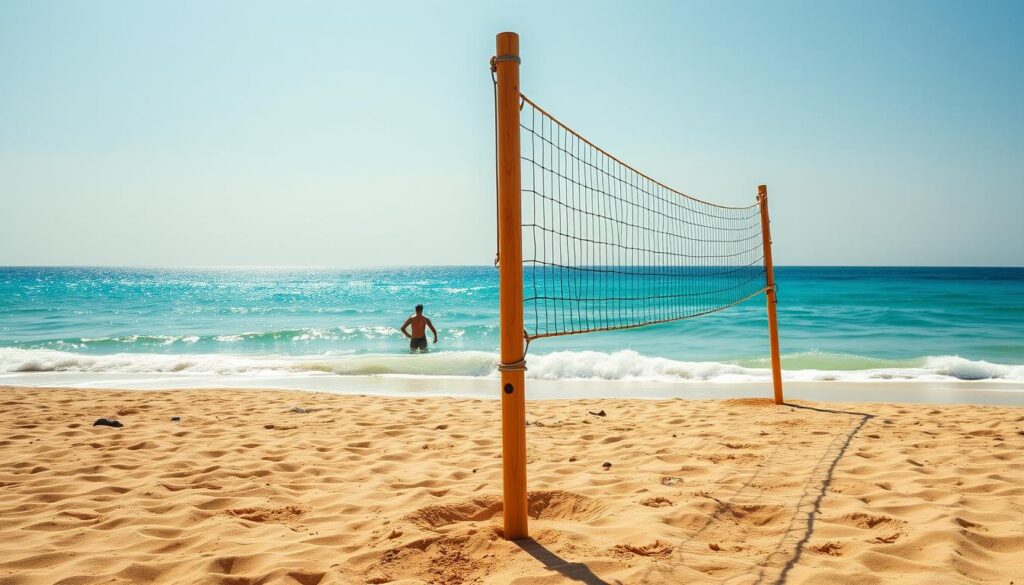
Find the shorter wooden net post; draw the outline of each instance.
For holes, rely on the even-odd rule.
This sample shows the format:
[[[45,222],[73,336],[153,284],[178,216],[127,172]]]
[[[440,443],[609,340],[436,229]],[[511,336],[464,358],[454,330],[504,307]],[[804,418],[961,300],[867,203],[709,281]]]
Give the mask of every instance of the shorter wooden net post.
[[[772,244],[767,203],[767,185],[759,185],[757,198],[759,203],[762,230],[766,284],[767,309],[770,343],[774,400],[775,404],[783,404],[783,399],[781,363],[778,335],[776,285],[774,277],[772,254]]]

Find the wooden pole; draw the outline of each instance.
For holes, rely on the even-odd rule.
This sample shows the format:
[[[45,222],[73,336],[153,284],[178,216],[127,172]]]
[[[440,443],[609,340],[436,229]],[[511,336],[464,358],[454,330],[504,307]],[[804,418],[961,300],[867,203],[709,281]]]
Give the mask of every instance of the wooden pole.
[[[767,204],[767,185],[759,185],[757,198],[759,203],[763,239],[764,263],[766,275],[766,291],[771,357],[774,400],[775,404],[784,404],[783,396],[776,306],[777,302],[772,255],[772,241],[770,233],[770,223]]]
[[[523,323],[523,286],[521,212],[519,41],[517,33],[503,32],[496,37],[496,56],[492,62],[496,73],[497,95],[497,171],[500,305],[500,334],[501,380],[504,517],[504,537],[510,540],[527,538],[526,439],[524,328]]]

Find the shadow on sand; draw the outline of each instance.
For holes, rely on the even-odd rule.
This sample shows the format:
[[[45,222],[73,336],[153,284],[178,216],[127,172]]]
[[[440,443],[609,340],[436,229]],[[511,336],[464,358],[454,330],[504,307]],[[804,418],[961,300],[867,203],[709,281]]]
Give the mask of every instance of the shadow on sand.
[[[555,571],[566,577],[587,585],[613,585],[594,574],[586,564],[569,562],[558,556],[533,539],[526,539],[514,541],[520,548],[542,563],[546,569]]]
[[[805,488],[805,497],[814,497],[813,502],[806,516],[805,524],[801,535],[799,530],[786,532],[800,534],[799,539],[796,543],[792,554],[782,567],[777,578],[771,581],[772,585],[781,585],[785,583],[789,572],[798,564],[806,545],[814,534],[815,522],[820,512],[821,504],[832,482],[836,467],[845,454],[852,441],[860,431],[876,415],[853,411],[835,410],[796,404],[785,403],[792,408],[822,413],[854,416],[860,419],[843,438],[834,456],[830,461],[826,460],[828,452],[823,456],[822,464],[828,461],[826,470],[816,490],[812,486],[815,482],[814,475],[810,478]],[[767,563],[762,568],[755,583],[757,585],[770,582]],[[784,537],[779,543],[774,552],[768,555],[768,559],[784,550],[788,539]],[[793,519],[797,519],[804,498],[802,498]]]
[[[760,564],[760,570],[753,585],[784,585],[789,573],[798,563],[808,542],[812,538],[822,503],[833,480],[835,469],[846,453],[853,440],[865,425],[876,416],[868,413],[830,409],[790,403],[785,404],[791,408],[826,414],[851,416],[856,422],[848,432],[837,434],[822,455],[804,488],[804,492],[796,506],[789,528],[774,550]],[[600,578],[585,564],[566,561],[532,539],[514,541],[523,550],[542,563],[544,567],[586,585],[616,585]],[[720,519],[715,513],[706,519],[705,523],[683,542],[690,541]],[[730,502],[751,485],[764,468],[759,468],[727,502]],[[792,550],[785,561],[769,562],[776,556],[786,554]],[[772,580],[771,574],[781,565],[778,576]],[[776,445],[776,453],[784,443]],[[806,507],[807,511],[805,516],[800,513]]]

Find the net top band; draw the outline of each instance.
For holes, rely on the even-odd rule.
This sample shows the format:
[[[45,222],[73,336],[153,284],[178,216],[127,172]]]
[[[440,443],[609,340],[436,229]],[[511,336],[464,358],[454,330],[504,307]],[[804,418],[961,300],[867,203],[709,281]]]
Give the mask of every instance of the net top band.
[[[751,209],[758,206],[757,202],[744,206],[730,206],[718,204],[697,198],[672,188],[642,172],[601,148],[562,122],[537,104],[524,94],[520,93],[521,99],[542,114],[547,117],[564,130],[568,132],[605,156],[647,180],[683,198],[699,203],[722,209],[729,209],[740,210]]]

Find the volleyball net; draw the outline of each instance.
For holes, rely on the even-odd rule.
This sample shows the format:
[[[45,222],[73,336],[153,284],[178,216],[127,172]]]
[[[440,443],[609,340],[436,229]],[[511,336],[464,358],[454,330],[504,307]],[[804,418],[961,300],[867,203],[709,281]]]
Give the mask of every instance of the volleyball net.
[[[774,402],[783,403],[766,186],[759,186],[755,204],[733,208],[696,199],[655,180],[598,147],[543,110],[520,91],[519,36],[506,31],[496,36],[496,52],[490,63],[494,82],[497,232],[500,317],[500,381],[501,385],[504,537],[511,539],[528,537],[526,474],[526,354],[530,340],[546,337],[631,328],[707,315],[766,292]]]
[[[523,95],[520,117],[524,326],[526,339],[629,328],[700,316],[728,308],[765,291],[766,279],[761,214],[758,202],[742,207],[730,207],[699,200],[660,183],[591,143]]]

